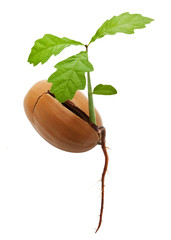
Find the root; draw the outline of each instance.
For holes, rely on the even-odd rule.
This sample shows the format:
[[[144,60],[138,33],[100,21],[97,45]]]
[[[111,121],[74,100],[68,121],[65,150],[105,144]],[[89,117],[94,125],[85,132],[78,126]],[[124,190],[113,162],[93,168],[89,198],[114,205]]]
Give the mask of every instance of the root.
[[[105,162],[103,171],[101,179],[101,205],[100,214],[99,223],[97,228],[95,232],[96,234],[99,229],[101,225],[102,221],[103,212],[104,204],[104,190],[105,184],[104,186],[105,176],[107,171],[108,163],[108,156],[105,144],[105,141],[106,131],[104,127],[100,127],[101,135],[101,144],[102,148],[105,158]]]

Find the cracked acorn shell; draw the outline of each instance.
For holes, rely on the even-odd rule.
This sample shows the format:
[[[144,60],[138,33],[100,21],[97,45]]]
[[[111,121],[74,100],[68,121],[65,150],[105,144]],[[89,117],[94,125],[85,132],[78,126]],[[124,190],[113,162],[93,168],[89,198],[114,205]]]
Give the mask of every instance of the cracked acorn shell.
[[[51,89],[51,83],[49,83],[45,80],[37,82],[35,85],[33,85],[25,97],[24,102],[24,109],[27,116],[29,120],[38,133],[48,142],[54,146],[65,151],[74,152],[84,152],[89,150],[96,146],[99,141],[99,135],[96,130],[93,129],[88,122],[79,117],[60,103],[60,102],[47,92]],[[88,115],[88,100],[82,92],[77,91],[74,97],[71,101],[79,108]],[[99,127],[102,126],[102,119],[97,111],[95,109],[97,126]]]

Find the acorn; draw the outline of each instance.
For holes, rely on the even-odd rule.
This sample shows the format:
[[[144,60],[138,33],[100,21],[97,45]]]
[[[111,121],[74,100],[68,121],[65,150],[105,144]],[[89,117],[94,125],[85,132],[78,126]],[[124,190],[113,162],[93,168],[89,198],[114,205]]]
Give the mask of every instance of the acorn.
[[[102,220],[103,209],[104,201],[104,180],[107,169],[108,161],[108,157],[105,144],[105,129],[102,125],[102,120],[100,115],[95,108],[96,121],[96,125],[89,121],[89,117],[88,100],[86,96],[78,90],[72,100],[68,100],[64,103],[60,103],[50,91],[51,85],[53,85],[45,80],[40,81],[33,85],[26,95],[24,101],[24,106],[25,112],[29,120],[38,133],[48,142],[52,145],[60,149],[65,151],[79,153],[87,151],[93,148],[98,144],[101,144],[105,157],[105,164],[101,179],[102,185],[102,191],[101,204],[100,217],[99,224],[96,230],[96,233],[100,227]]]
[[[100,141],[100,137],[98,131],[98,127],[102,127],[102,120],[100,115],[97,110],[95,110],[96,114],[97,127],[91,123],[88,122],[88,100],[82,92],[77,91],[72,101],[67,101],[62,104],[50,93],[50,89],[52,84],[44,80],[37,83],[30,89],[25,97],[24,102],[24,106],[25,112],[29,120],[38,133],[48,142],[54,146],[62,150],[70,152],[76,152],[78,153],[87,151],[91,149],[97,145]]]

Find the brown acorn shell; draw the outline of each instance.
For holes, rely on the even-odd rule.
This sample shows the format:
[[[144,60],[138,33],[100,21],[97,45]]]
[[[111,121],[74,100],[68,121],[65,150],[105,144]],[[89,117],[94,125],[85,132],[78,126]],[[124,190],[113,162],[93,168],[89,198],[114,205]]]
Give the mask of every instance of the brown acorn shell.
[[[99,136],[97,132],[91,127],[89,123],[82,119],[62,105],[61,103],[48,93],[52,85],[45,80],[38,82],[30,89],[25,97],[24,102],[24,106],[25,112],[28,118],[33,126],[42,137],[51,144],[56,147],[63,150],[71,152],[84,152],[89,150],[96,146],[99,140]],[[82,92],[77,91],[73,99],[71,100],[74,104],[88,115],[88,100]],[[102,120],[97,110],[95,110],[96,116],[97,125],[98,127],[102,126]]]

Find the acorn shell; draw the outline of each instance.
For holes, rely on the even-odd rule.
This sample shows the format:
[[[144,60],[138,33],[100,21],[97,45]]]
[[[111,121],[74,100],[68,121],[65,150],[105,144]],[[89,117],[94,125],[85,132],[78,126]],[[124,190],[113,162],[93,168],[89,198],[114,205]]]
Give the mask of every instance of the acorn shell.
[[[29,120],[33,126],[42,137],[51,144],[56,147],[65,151],[74,152],[84,152],[89,150],[96,146],[99,141],[99,136],[97,132],[91,127],[89,123],[82,119],[62,105],[58,100],[48,93],[52,85],[45,80],[38,82],[30,89],[25,97],[24,102],[24,106],[25,112]],[[88,115],[88,99],[79,91],[77,91],[74,97],[71,101],[79,108]],[[95,110],[97,126],[99,127],[102,126],[102,120],[97,110]]]

